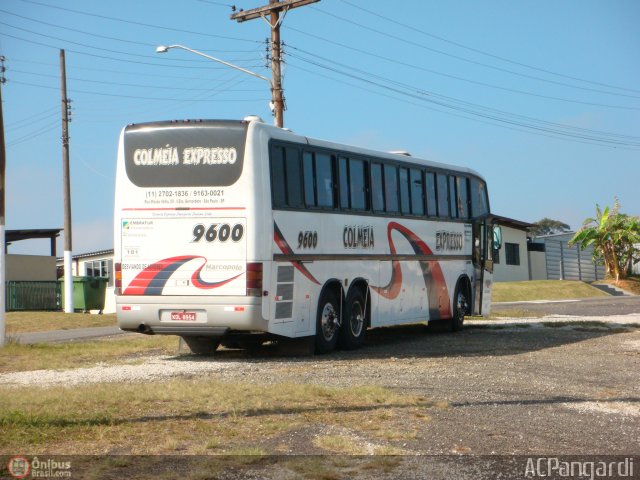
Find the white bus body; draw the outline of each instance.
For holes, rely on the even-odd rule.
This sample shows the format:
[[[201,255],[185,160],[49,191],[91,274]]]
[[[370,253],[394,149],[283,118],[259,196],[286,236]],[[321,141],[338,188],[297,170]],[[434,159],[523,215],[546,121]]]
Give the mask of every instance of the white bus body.
[[[116,303],[119,328],[150,334],[175,334],[193,342],[209,338],[214,346],[223,336],[244,333],[266,333],[288,338],[316,336],[317,351],[359,347],[367,327],[441,320],[459,329],[465,313],[488,313],[491,288],[491,242],[488,200],[484,181],[473,170],[397,155],[315,140],[252,119],[245,121],[202,121],[160,122],[127,126],[120,137],[116,181],[115,214]]]

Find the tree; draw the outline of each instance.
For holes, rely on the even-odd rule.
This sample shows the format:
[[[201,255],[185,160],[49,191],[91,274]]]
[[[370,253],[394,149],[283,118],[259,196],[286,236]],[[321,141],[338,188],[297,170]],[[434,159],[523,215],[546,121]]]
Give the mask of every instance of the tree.
[[[553,234],[558,233],[563,233],[571,230],[571,227],[569,225],[557,220],[554,220],[546,217],[538,221],[533,223],[534,227],[529,228],[529,233],[533,236],[540,236]]]
[[[613,209],[607,207],[603,210],[596,204],[596,218],[587,218],[580,229],[569,242],[569,246],[576,244],[582,249],[592,246],[594,259],[604,261],[605,268],[607,275],[614,277],[617,282],[631,273],[631,266],[640,260],[640,218],[619,213],[620,205],[616,197]]]

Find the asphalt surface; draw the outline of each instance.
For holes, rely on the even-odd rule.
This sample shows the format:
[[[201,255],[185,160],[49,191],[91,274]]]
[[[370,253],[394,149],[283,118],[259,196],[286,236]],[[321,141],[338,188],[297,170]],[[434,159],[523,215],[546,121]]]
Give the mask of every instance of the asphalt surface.
[[[624,315],[640,313],[640,296],[629,296],[625,297],[602,297],[574,300],[548,301],[510,302],[497,303],[492,305],[492,311],[496,312],[514,310],[520,310],[533,313],[547,315],[603,316],[616,315]]]

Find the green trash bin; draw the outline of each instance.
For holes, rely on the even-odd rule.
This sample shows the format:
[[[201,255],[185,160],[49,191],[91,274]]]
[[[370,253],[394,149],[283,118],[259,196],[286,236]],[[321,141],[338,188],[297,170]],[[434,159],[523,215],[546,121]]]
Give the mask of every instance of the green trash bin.
[[[86,313],[91,310],[98,310],[101,315],[104,308],[106,287],[108,282],[108,277],[99,277],[73,276],[73,289],[74,311],[80,311]],[[64,281],[64,277],[58,280],[61,282],[62,302],[63,308],[65,303]]]

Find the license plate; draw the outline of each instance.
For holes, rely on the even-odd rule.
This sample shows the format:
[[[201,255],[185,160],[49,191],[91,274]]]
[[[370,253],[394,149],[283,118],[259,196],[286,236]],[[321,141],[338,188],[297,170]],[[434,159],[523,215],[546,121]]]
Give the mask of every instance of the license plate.
[[[171,316],[170,317],[172,321],[183,321],[192,322],[196,321],[196,313],[194,312],[171,312]]]

